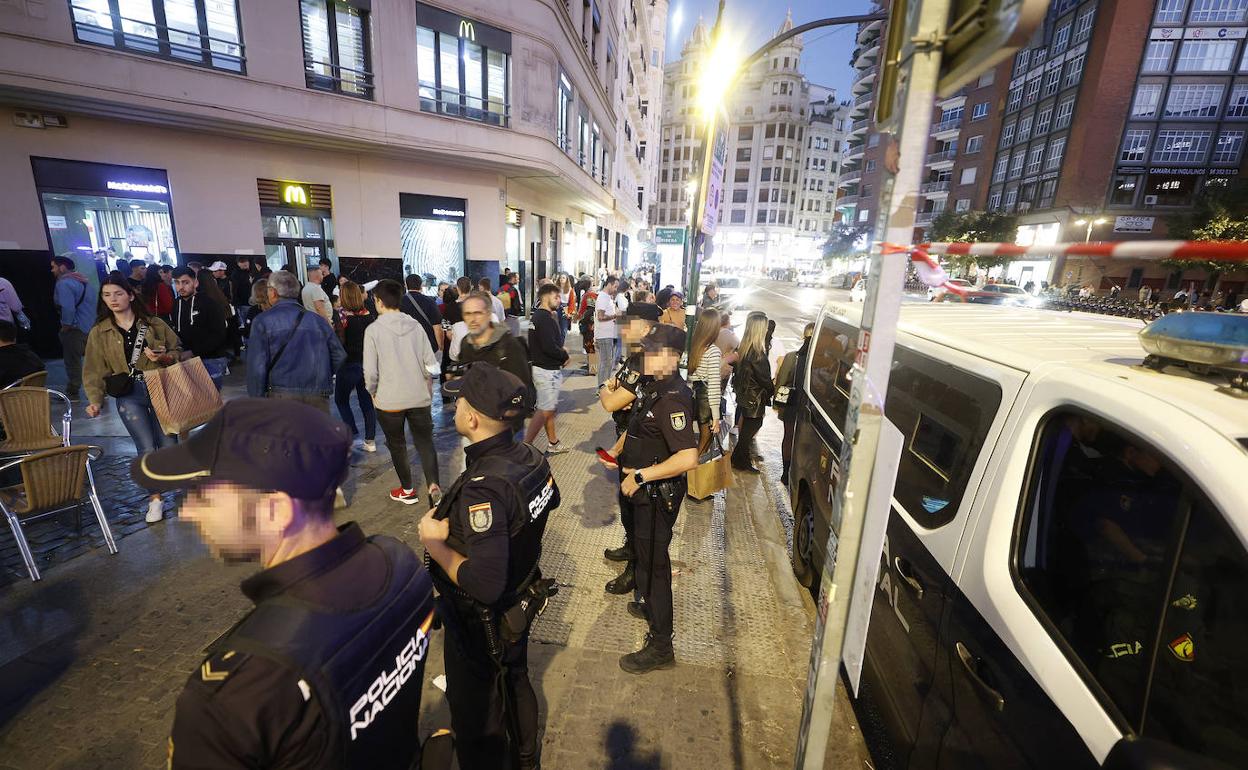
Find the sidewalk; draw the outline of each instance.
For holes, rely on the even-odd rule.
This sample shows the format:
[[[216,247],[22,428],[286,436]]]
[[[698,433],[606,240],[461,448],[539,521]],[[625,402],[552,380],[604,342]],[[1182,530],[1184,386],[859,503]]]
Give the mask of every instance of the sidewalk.
[[[535,627],[529,656],[544,725],[543,760],[546,768],[791,768],[812,633],[812,605],[788,572],[787,540],[792,521],[777,483],[779,425],[770,420],[759,438],[768,474],[738,478],[738,486],[703,503],[685,502],[673,538],[677,668],[636,678],[618,669],[617,657],[640,647],[645,627],[625,612],[625,598],[607,596],[602,586],[619,572],[601,553],[622,540],[613,482],[594,460],[593,446],[611,444],[614,430],[595,400],[594,378],[572,375],[565,382],[558,423],[561,439],[577,451],[550,459],[564,502],[549,520],[542,569],[562,587]],[[175,697],[186,677],[201,661],[201,650],[249,608],[237,585],[254,567],[223,567],[209,558],[192,530],[175,519],[151,526],[110,509],[141,493],[125,479],[124,457],[117,456],[114,469],[99,479],[111,519],[118,516],[119,554],[110,557],[99,544],[95,525],[53,551],[38,585],[13,572],[6,556],[0,584],[0,768],[141,768],[162,766]],[[357,519],[367,532],[391,534],[419,548],[416,526],[425,506],[401,506],[385,497],[395,479],[383,441],[376,455],[357,453],[342,520]],[[843,695],[831,743],[838,749],[828,767],[861,768],[867,755]],[[427,668],[421,734],[448,723],[445,697],[431,682],[442,672],[441,635],[435,634]],[[436,439],[445,485],[458,452],[451,413],[435,413]],[[0,534],[0,555],[7,554],[12,537]],[[108,433],[107,422],[95,422],[98,433]]]

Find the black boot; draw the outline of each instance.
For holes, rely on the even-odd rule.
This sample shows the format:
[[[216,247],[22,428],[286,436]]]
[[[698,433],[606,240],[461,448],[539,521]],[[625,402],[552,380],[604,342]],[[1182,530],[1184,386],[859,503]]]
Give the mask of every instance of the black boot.
[[[625,562],[634,560],[634,556],[631,542],[627,541],[622,546],[617,548],[604,550],[604,557],[611,561]]]
[[[647,633],[645,644],[641,650],[622,656],[619,660],[620,668],[628,673],[641,674],[654,670],[674,667],[675,663],[674,653],[670,640],[661,645],[653,633]]]
[[[623,572],[616,578],[606,584],[605,588],[606,592],[617,595],[621,595],[626,594],[634,590],[636,586],[635,577],[635,566],[633,562],[628,562]]]
[[[634,617],[648,621],[648,616],[645,604],[641,602],[630,601],[627,606],[628,613]]]

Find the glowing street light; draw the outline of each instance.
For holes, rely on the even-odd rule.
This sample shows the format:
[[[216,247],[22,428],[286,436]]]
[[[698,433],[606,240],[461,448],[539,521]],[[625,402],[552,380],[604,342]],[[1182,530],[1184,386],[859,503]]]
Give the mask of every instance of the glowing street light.
[[[1106,224],[1109,220],[1104,217],[1098,217],[1094,219],[1090,218],[1082,218],[1074,221],[1074,225],[1086,225],[1085,239],[1085,243],[1089,242],[1094,227]]]
[[[698,77],[696,103],[699,115],[708,124],[714,120],[736,80],[743,60],[739,37],[717,23],[718,29],[714,32],[710,49],[701,63],[701,71]]]

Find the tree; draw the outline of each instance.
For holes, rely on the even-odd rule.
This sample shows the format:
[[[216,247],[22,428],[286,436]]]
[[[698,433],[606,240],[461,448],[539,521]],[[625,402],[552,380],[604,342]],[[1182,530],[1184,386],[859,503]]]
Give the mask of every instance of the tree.
[[[1248,180],[1238,178],[1231,181],[1211,179],[1206,182],[1200,193],[1195,196],[1192,208],[1188,211],[1167,216],[1166,221],[1168,232],[1172,238],[1196,241],[1248,241]],[[1227,263],[1196,258],[1163,260],[1162,264],[1174,270],[1203,270],[1215,277],[1229,268]]]
[[[957,212],[947,209],[936,216],[927,231],[928,240],[934,242],[966,242],[995,243],[999,242],[1014,243],[1017,231],[1017,220],[1015,216],[994,212]],[[943,260],[950,266],[961,272],[970,272],[978,267],[986,270],[1007,263],[1010,257],[944,255]]]
[[[846,257],[862,251],[861,242],[868,234],[868,227],[842,222],[837,222],[832,225],[828,238],[823,247],[823,254],[825,261],[838,257]]]

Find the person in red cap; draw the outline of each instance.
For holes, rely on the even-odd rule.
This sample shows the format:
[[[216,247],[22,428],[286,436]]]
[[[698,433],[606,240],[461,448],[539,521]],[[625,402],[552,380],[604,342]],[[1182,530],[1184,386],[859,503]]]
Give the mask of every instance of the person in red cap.
[[[226,562],[255,561],[264,568],[241,583],[242,592],[256,604],[253,610],[212,646],[179,695],[168,745],[169,767],[409,768],[419,753],[416,728],[433,608],[431,577],[409,547],[391,537],[367,537],[355,522],[335,527],[332,517],[336,489],[348,476],[351,436],[345,425],[312,406],[289,400],[245,398],[229,401],[209,423],[183,443],[144,455],[131,466],[135,482],[151,490],[187,490],[180,516],[195,524],[212,553]]]

